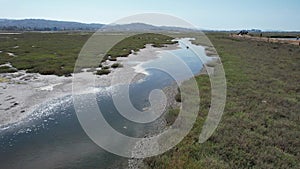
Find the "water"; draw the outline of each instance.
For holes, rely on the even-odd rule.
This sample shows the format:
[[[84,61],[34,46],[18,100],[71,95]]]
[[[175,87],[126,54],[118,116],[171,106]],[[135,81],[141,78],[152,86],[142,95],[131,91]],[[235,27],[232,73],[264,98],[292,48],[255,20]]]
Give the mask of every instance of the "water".
[[[127,165],[127,159],[107,152],[96,145],[87,137],[80,125],[76,116],[72,102],[72,96],[65,96],[65,97],[50,101],[49,103],[42,105],[26,120],[22,123],[12,126],[0,132],[0,168],[31,168],[29,169],[44,168],[125,168]],[[198,56],[191,50],[181,43],[181,49],[174,50],[170,53],[149,62],[143,64],[142,66],[149,74],[141,81],[130,85],[130,98],[132,103],[137,109],[141,110],[149,105],[148,97],[150,92],[154,89],[161,89],[174,83],[175,80],[184,80],[191,77],[181,73],[181,68],[177,62],[172,62],[175,57],[182,59],[192,72],[194,74],[198,74],[202,68],[202,64]],[[97,93],[97,101],[103,115],[112,127],[120,132],[130,136],[138,137],[144,131],[151,129],[152,123],[144,125],[131,122],[118,113],[114,105],[109,93],[118,88],[113,86],[110,90],[103,89],[102,92]],[[195,46],[189,43],[188,39],[180,40],[194,49],[204,52],[204,48]],[[165,68],[176,76],[172,77],[165,72],[151,68],[152,66]]]

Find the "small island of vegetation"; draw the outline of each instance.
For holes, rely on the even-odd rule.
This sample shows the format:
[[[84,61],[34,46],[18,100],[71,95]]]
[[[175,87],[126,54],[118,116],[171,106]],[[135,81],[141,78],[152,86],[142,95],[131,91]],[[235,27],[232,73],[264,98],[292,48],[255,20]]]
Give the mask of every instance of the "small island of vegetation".
[[[5,67],[1,69],[1,73],[7,73],[18,70],[25,70],[29,73],[39,73],[43,75],[49,75],[68,76],[73,73],[76,60],[81,49],[84,44],[93,33],[87,33],[83,34],[79,33],[64,33],[66,32],[52,34],[44,33],[39,33],[25,32],[21,34],[7,35],[0,35],[0,40],[1,44],[0,49],[0,65],[10,63],[15,70]],[[102,61],[103,62],[107,60],[113,61],[117,61],[117,57],[126,57],[133,52],[136,52],[145,47],[146,44],[151,44],[156,47],[163,47],[167,44],[174,44],[173,38],[165,35],[150,33],[145,33],[128,37],[121,41],[111,49],[108,52],[104,57]],[[121,66],[116,64],[111,67],[114,68]],[[102,71],[106,73],[109,71]]]

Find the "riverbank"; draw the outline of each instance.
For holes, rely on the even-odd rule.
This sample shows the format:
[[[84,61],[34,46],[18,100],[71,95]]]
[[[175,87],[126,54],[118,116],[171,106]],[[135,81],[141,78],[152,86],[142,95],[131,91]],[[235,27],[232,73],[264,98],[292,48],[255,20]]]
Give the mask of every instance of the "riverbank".
[[[299,141],[300,126],[298,125],[300,120],[299,113],[299,79],[300,71],[299,66],[300,52],[300,48],[295,45],[249,40],[239,40],[234,38],[230,38],[227,33],[212,32],[207,35],[218,52],[222,61],[226,73],[227,89],[227,97],[225,110],[221,121],[217,129],[209,140],[202,144],[198,142],[200,131],[201,131],[211,103],[210,82],[208,76],[197,76],[196,78],[201,95],[201,103],[198,117],[192,130],[182,142],[172,149],[161,155],[154,157],[145,159],[146,168],[230,168],[299,168],[300,164],[300,158],[299,154],[300,150]]]
[[[176,84],[172,85],[173,80],[169,79],[162,73],[148,70],[147,65],[150,67],[160,65],[163,67],[173,68],[174,74],[182,71],[178,63],[169,61],[174,58],[174,54],[184,60],[194,72],[191,76],[184,75],[179,78],[183,81],[196,75],[200,72],[204,72],[200,65],[198,56],[193,49],[189,40],[188,43],[189,48],[176,45],[170,45],[166,47],[156,48],[151,45],[146,45],[146,47],[124,58],[119,58],[115,61],[106,60],[99,68],[87,69],[80,73],[72,74],[73,77],[76,77],[76,83],[81,90],[76,90],[76,94],[81,94],[99,92],[103,91],[107,89],[114,93],[114,86],[118,85],[135,83],[134,85],[140,86],[133,93],[142,93],[149,89],[151,90],[162,87],[167,99],[167,105],[165,111],[168,112],[168,108],[173,109],[180,108],[180,103],[175,102],[175,97],[178,92],[178,87]],[[3,125],[2,129],[7,129],[4,127],[10,127],[11,121],[16,120],[15,124],[26,124],[28,118],[38,121],[34,119],[42,119],[44,125],[54,125],[61,124],[55,120],[62,120],[64,125],[68,120],[63,117],[59,116],[43,119],[44,114],[37,111],[33,114],[29,111],[23,111],[19,109],[24,105],[33,110],[39,107],[41,111],[52,109],[53,105],[49,100],[62,97],[68,94],[68,102],[71,103],[73,98],[69,97],[72,93],[72,77],[60,77],[52,75],[47,76],[31,73],[25,73],[25,71],[21,71],[13,74],[3,74],[2,80],[5,90],[5,94],[14,94],[13,99],[18,100],[24,100],[24,103],[20,101],[15,105],[9,105],[17,102],[7,102],[7,111],[10,112],[18,110],[22,111],[22,118],[8,113],[11,119],[2,121],[7,124]],[[166,118],[155,121],[152,132],[147,129],[145,134],[149,136],[157,134],[164,130],[169,123]],[[145,150],[144,145],[150,141],[146,142],[136,143],[136,150],[131,153],[144,153],[151,150]],[[136,100],[143,100],[144,96],[146,100],[141,102],[141,106],[145,111],[148,107],[147,102],[148,95],[140,95]],[[107,75],[95,76],[96,71],[105,68],[110,69],[111,73]],[[138,160],[134,159],[129,161],[129,167],[143,165],[143,160]],[[44,140],[52,139],[51,135],[46,134],[41,141],[41,145],[48,144]],[[64,127],[53,130],[52,127],[49,131],[56,133],[67,129],[69,133],[69,126],[64,129]],[[157,55],[164,50],[171,50],[172,55]],[[73,123],[77,121],[74,111],[70,110],[70,113],[75,117],[69,122]],[[130,127],[126,124],[121,124],[121,129],[128,131]],[[206,57],[202,46],[200,54],[204,54],[202,60],[209,61]],[[112,65],[117,63],[123,66],[113,69]],[[35,131],[37,130],[28,128],[24,131],[29,135],[26,131]],[[34,140],[39,136],[36,134],[29,140]],[[26,125],[17,125],[23,130]],[[73,137],[71,133],[70,136],[66,136],[63,140]],[[63,112],[59,109],[55,111],[60,114]],[[43,133],[49,130],[46,129],[41,131]],[[46,116],[50,115],[54,112],[49,112]],[[17,140],[23,137],[18,136]],[[7,146],[14,146],[12,143]],[[73,151],[69,149],[71,155]],[[104,112],[111,113],[109,110]],[[73,134],[77,136],[78,132]],[[61,110],[66,110],[65,107]],[[27,146],[22,143],[22,146]],[[45,106],[40,107],[41,104]],[[61,105],[60,101],[58,104]]]
[[[153,128],[152,130],[145,134],[144,138],[147,137],[151,137],[159,133],[162,133],[165,129],[167,125],[167,114],[169,110],[174,109],[179,109],[181,105],[181,103],[176,101],[175,96],[177,95],[178,91],[178,86],[175,84],[169,86],[164,88],[163,91],[165,93],[167,100],[166,110],[161,118],[158,119],[152,124]],[[154,140],[147,139],[143,141],[141,141],[136,143],[135,148],[132,152],[132,156],[138,156],[140,155],[147,154],[147,152],[155,151],[156,148],[159,148],[157,147],[153,147],[149,150],[145,150],[145,145],[146,145],[153,142]],[[132,158],[128,160],[128,169],[136,169],[145,168],[145,164],[143,160],[143,159]]]
[[[178,85],[181,85],[179,84],[173,84],[163,89],[163,90],[166,95],[168,99],[168,103],[166,111],[165,111],[163,116],[154,122],[153,126],[155,126],[153,130],[148,132],[144,137],[144,138],[149,137],[151,137],[163,132],[169,124],[169,122],[173,120],[168,118],[170,118],[168,113],[170,113],[169,111],[175,112],[180,109],[181,105],[181,102],[177,102],[176,96],[178,93]],[[204,64],[202,68],[199,72],[195,74],[195,78],[198,77],[198,78],[203,76],[207,77],[209,71],[213,71],[213,65],[217,64],[218,59],[216,58],[217,54],[211,47],[207,46],[203,46],[204,50],[206,54],[205,56],[200,56],[204,62],[203,64]],[[151,152],[155,152],[160,148],[155,146],[153,146],[158,144],[156,144],[152,143],[159,140],[147,139],[144,140],[136,143],[135,150],[133,150],[132,155],[135,156],[142,156],[146,154],[151,154]],[[148,168],[148,166],[147,162],[148,158],[144,159],[141,159],[133,158],[128,160],[128,168],[131,169]],[[191,43],[191,44],[188,45],[192,45],[192,41],[194,39],[188,39]],[[145,147],[150,147],[148,146],[152,147],[149,149],[145,149]],[[199,45],[193,44],[194,45],[198,46]],[[209,93],[208,91],[205,93]]]
[[[40,105],[50,100],[72,94],[72,77],[61,77],[54,75],[42,75],[35,73],[27,73],[24,71],[19,71],[14,73],[6,73],[0,74],[0,108],[1,112],[0,117],[0,128],[6,127],[11,124],[20,122],[31,114],[33,110],[37,108]],[[136,82],[142,79],[146,74],[145,70],[140,69],[139,65],[156,58],[158,53],[164,50],[173,50],[179,47],[176,45],[168,45],[167,47],[157,48],[150,45],[146,45],[146,48],[142,49],[138,52],[131,54],[125,58],[120,58],[116,61],[107,61],[103,63],[103,66],[108,66],[117,62],[123,65],[121,68],[111,69],[111,74],[99,76],[93,74],[96,72],[87,69],[83,72],[76,74],[76,83],[83,87],[79,87],[86,89],[83,91],[75,91],[80,93],[93,92],[95,87],[107,87],[113,85]],[[92,81],[95,80],[95,83],[88,85],[87,81]],[[133,79],[129,77],[134,77]]]

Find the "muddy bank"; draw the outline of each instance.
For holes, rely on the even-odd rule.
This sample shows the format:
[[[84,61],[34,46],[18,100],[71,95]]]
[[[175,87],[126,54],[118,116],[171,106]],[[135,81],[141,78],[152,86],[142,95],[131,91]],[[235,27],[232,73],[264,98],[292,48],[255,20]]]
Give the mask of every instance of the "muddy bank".
[[[109,66],[116,62],[121,63],[123,67],[114,69],[110,67],[111,73],[107,75],[94,75],[95,71],[91,71],[87,69],[80,73],[73,74],[72,77],[60,77],[53,75],[42,75],[34,73],[27,73],[24,71],[19,71],[15,73],[8,73],[0,74],[0,128],[6,127],[10,124],[19,122],[24,119],[32,113],[32,111],[40,105],[50,100],[72,94],[73,81],[73,77],[76,77],[76,85],[79,85],[80,91],[73,91],[76,93],[82,93],[95,92],[95,87],[106,87],[119,84],[126,84],[139,81],[148,74],[138,65],[157,58],[158,53],[164,50],[170,50],[177,49],[178,45],[171,45],[161,48],[156,48],[146,44],[146,48],[140,50],[140,51],[125,58],[118,58],[118,60],[113,62],[109,61],[106,62],[102,65]]]

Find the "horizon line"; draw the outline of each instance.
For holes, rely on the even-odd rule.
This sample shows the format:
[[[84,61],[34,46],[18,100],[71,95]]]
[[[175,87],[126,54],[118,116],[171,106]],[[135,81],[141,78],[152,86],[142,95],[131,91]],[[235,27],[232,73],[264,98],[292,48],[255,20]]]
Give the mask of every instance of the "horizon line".
[[[196,27],[195,26],[196,30],[207,31],[231,31],[248,30],[248,31],[255,30],[259,30],[263,32],[300,32],[300,30],[282,30],[270,29],[252,28],[226,28],[204,28]],[[23,18],[0,18],[0,20],[17,20],[15,21],[22,20],[41,20],[52,21],[65,22],[69,22],[85,24],[95,24],[110,25],[110,24],[103,22],[104,23],[96,22],[88,22],[78,21],[72,20],[74,21],[68,20],[59,19],[49,18],[43,18],[25,17]],[[139,22],[135,22],[138,23],[145,24],[150,25],[152,24],[150,24]],[[176,27],[178,26],[166,26],[169,27]],[[153,25],[151,26],[156,26],[160,27],[157,25]],[[178,27],[180,28],[185,28],[183,27]],[[129,24],[133,24],[135,23],[131,23]],[[118,24],[121,25],[123,24]]]

